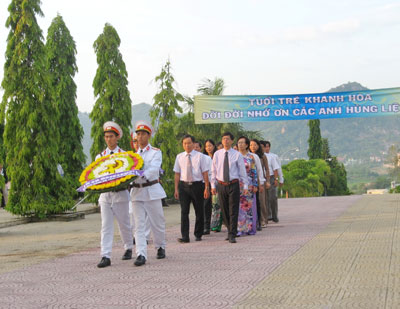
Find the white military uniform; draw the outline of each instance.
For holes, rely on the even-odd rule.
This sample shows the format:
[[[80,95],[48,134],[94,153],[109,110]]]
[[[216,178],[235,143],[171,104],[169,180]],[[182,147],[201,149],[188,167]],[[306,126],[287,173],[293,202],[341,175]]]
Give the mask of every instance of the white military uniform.
[[[104,257],[111,258],[114,230],[114,215],[117,220],[122,240],[123,241],[125,250],[133,248],[133,238],[129,215],[129,194],[128,190],[123,190],[118,192],[108,192],[100,194],[99,202],[101,209],[101,217],[102,221],[101,234],[101,256]],[[117,146],[113,151],[108,148],[96,156],[96,160],[101,157],[111,154],[112,151],[114,153],[125,152]]]
[[[141,255],[147,259],[147,248],[145,232],[146,228],[146,216],[147,214],[147,219],[150,223],[154,244],[156,249],[161,248],[165,249],[166,242],[165,237],[165,222],[161,199],[166,197],[165,191],[159,183],[152,184],[154,185],[139,188],[133,187],[131,191],[131,196],[136,228],[135,232],[136,250],[137,256]],[[144,162],[143,171],[144,169],[144,176],[135,178],[134,184],[143,184],[149,182],[158,180],[162,161],[162,154],[160,150],[148,144],[144,149],[139,148],[137,152],[143,158]]]
[[[135,235],[135,227],[136,229],[135,222],[133,209],[133,205],[131,199],[129,202],[129,211],[131,222],[131,226],[133,234],[131,235]],[[146,239],[148,242],[151,238],[150,232],[151,233],[150,227],[150,223],[148,219],[146,214],[146,229],[145,231]]]
[[[135,232],[135,221],[134,217],[132,201],[130,201],[129,204],[129,210],[131,221],[131,225],[133,233],[134,236]],[[150,239],[150,224],[148,220],[146,218],[146,238],[148,242]],[[133,151],[136,151],[134,146],[134,142],[133,142],[136,138],[136,132],[131,132],[131,146]]]

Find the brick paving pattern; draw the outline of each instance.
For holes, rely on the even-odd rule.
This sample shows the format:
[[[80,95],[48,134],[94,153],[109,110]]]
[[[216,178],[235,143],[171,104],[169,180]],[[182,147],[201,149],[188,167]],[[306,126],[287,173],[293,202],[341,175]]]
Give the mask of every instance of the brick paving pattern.
[[[235,308],[400,308],[400,248],[399,219],[400,200],[398,195],[387,195],[385,196],[368,196],[359,201],[351,207],[340,217],[298,251],[243,298]]]
[[[115,245],[111,267],[99,270],[96,265],[100,259],[98,248],[73,254],[0,275],[0,308],[230,308],[234,307],[285,308],[303,307],[312,308],[356,307],[363,308],[397,308],[399,297],[398,212],[399,198],[394,196],[380,207],[381,200],[369,197],[350,196],[342,197],[315,198],[280,200],[280,224],[270,224],[268,228],[254,236],[239,237],[237,244],[230,244],[224,240],[226,233],[215,233],[203,237],[203,241],[180,244],[176,242],[180,228],[176,226],[167,229],[167,259],[157,261],[154,250],[149,248],[149,259],[144,267],[133,267],[133,261],[121,261],[123,251],[119,242]]]

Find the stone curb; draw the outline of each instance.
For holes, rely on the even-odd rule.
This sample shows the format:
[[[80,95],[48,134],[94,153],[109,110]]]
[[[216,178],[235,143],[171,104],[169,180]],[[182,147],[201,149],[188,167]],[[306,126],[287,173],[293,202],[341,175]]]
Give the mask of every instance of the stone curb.
[[[100,207],[93,207],[88,209],[81,211],[67,213],[61,214],[52,215],[46,218],[40,219],[42,218],[31,217],[12,219],[9,221],[4,222],[0,222],[0,229],[14,226],[24,224],[37,222],[60,221],[66,222],[75,220],[84,219],[86,215],[100,212]]]

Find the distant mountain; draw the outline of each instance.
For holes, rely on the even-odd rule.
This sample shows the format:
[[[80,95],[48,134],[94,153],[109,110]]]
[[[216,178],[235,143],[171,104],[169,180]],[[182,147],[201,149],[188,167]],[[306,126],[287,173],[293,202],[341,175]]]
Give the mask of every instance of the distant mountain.
[[[90,154],[90,148],[92,144],[91,135],[90,137],[92,124],[89,117],[89,113],[83,112],[79,112],[78,116],[84,131],[83,141],[82,142],[85,154],[87,159],[87,163],[91,163]],[[150,108],[151,110],[151,105],[145,103],[141,103],[132,106],[132,129],[138,120],[142,120],[150,122],[151,120],[149,114]]]
[[[349,82],[345,84],[343,84],[341,85],[330,89],[328,92],[339,92],[356,91],[369,90],[369,89],[356,82]]]

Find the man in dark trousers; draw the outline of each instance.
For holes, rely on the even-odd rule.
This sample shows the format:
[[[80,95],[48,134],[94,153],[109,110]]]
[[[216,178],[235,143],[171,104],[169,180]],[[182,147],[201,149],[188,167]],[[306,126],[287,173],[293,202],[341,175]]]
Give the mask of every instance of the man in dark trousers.
[[[182,140],[182,144],[185,151],[177,155],[174,166],[175,178],[175,190],[174,197],[180,201],[181,209],[181,232],[182,238],[178,238],[178,241],[182,243],[186,243],[190,242],[189,233],[189,219],[190,203],[192,202],[194,206],[196,218],[194,233],[196,241],[201,241],[204,230],[204,198],[209,198],[209,179],[208,175],[209,169],[209,165],[204,155],[199,152],[194,150],[194,144],[195,140],[193,136],[189,135],[185,135]]]
[[[240,183],[243,183],[243,194],[246,195],[248,188],[248,180],[243,156],[237,151],[232,148],[234,137],[230,132],[225,132],[222,137],[222,142],[223,148],[215,152],[213,159],[211,183],[212,193],[214,195],[218,193],[219,202],[221,206],[224,222],[228,229],[228,237],[225,239],[232,243],[236,243],[238,216],[240,197]]]
[[[276,223],[280,222],[279,221],[278,216],[278,206],[277,191],[279,178],[279,169],[281,169],[279,162],[280,162],[278,156],[272,153],[270,153],[270,149],[271,145],[269,141],[264,141],[263,145],[264,147],[265,156],[267,156],[270,173],[270,187],[267,194],[268,196],[268,208],[269,216],[271,216],[271,220]],[[283,183],[283,175],[281,178]]]

